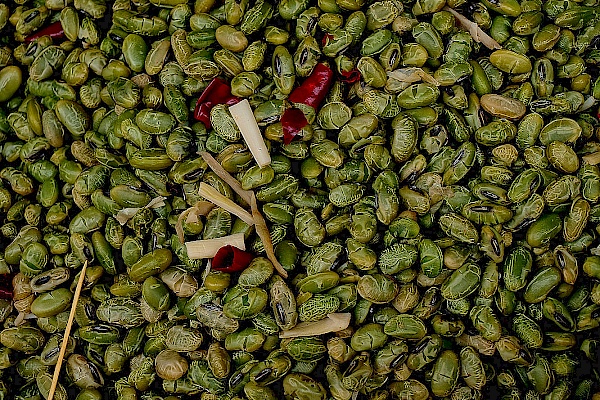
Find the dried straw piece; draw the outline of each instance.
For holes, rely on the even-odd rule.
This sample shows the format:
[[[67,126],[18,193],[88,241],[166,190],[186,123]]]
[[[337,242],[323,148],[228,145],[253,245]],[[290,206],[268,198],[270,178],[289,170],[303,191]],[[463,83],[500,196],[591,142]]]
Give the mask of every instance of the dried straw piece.
[[[263,243],[264,248],[268,258],[273,264],[278,273],[284,278],[288,277],[287,271],[283,267],[276,258],[270,234],[268,228],[264,219],[260,213],[257,206],[256,201],[254,194],[253,193],[251,200],[251,204],[252,214],[254,218],[256,230],[257,233]]]
[[[199,195],[218,206],[240,218],[244,222],[249,225],[253,225],[254,221],[253,216],[243,208],[222,194],[211,186],[205,183],[200,183]]]
[[[199,152],[200,155],[213,171],[231,187],[247,204],[251,204],[251,199],[253,192],[248,190],[244,190],[239,182],[224,169],[218,161],[207,152]]]
[[[167,198],[159,196],[150,201],[147,205],[142,207],[136,208],[126,208],[122,209],[115,215],[115,219],[122,225],[123,225],[136,214],[139,210],[147,208],[156,208],[165,206],[164,200]]]
[[[595,152],[590,154],[589,154],[582,157],[583,161],[585,161],[587,164],[594,165],[600,164],[600,152]]]
[[[219,249],[224,246],[231,245],[245,251],[244,233],[238,233],[226,236],[220,238],[201,240],[186,242],[185,244],[188,256],[191,259],[213,258]]]
[[[193,206],[185,210],[180,214],[176,223],[175,228],[180,243],[184,244],[185,239],[183,229],[183,224],[184,218],[187,223],[197,223],[200,216],[206,216],[215,205],[213,203],[206,201],[200,201]]]
[[[269,152],[259,128],[250,105],[246,98],[238,103],[229,107],[229,110],[241,133],[249,149],[260,168],[262,168],[271,163],[271,158]]]
[[[327,317],[321,320],[313,322],[303,322],[298,324],[293,328],[289,330],[280,332],[279,337],[282,338],[288,338],[320,335],[343,330],[349,326],[351,318],[351,313],[329,313]]]
[[[86,260],[82,268],[78,282],[75,291],[69,316],[64,333],[59,355],[55,367],[52,382],[47,400],[53,400],[54,395],[58,381],[62,364],[68,343],[70,333],[75,315],[77,305],[85,278],[88,261]]]
[[[460,22],[461,26],[468,31],[475,41],[481,43],[491,50],[497,49],[501,49],[502,47],[500,44],[482,30],[476,23],[471,21],[464,16],[453,9],[447,6],[443,9],[448,11],[454,15],[456,19]]]
[[[580,107],[577,111],[580,112],[586,111],[587,110],[593,106],[596,102],[596,100],[594,96],[589,96]]]
[[[114,108],[115,112],[117,115],[121,115],[123,112],[127,110],[126,108],[117,104],[115,104]]]
[[[401,82],[413,83],[423,81],[434,85],[439,86],[439,82],[432,76],[426,72],[422,68],[414,67],[407,67],[405,68],[397,69],[393,71],[388,72],[388,76]]]

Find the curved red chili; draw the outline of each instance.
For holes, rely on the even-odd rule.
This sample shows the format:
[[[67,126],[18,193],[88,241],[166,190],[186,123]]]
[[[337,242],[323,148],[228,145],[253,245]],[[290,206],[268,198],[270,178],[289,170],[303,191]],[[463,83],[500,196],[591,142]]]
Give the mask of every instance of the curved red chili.
[[[301,103],[317,109],[325,98],[333,82],[333,70],[323,63],[318,63],[311,74],[305,79],[299,87],[293,90],[288,99],[290,102],[297,103]]]
[[[0,274],[0,299],[12,300],[13,296],[12,275],[10,274]]]
[[[255,256],[253,254],[239,249],[231,245],[227,245],[220,248],[217,252],[212,261],[211,268],[217,271],[226,272],[239,272],[246,268]]]
[[[220,104],[232,105],[237,103],[241,100],[231,94],[231,89],[227,82],[219,78],[214,78],[204,90],[198,99],[194,113],[194,118],[204,124],[207,129],[211,128],[210,117],[210,111],[215,105]]]
[[[30,42],[43,36],[50,36],[53,40],[62,38],[65,36],[63,28],[61,22],[57,21],[47,26],[40,30],[25,38],[25,42]]]

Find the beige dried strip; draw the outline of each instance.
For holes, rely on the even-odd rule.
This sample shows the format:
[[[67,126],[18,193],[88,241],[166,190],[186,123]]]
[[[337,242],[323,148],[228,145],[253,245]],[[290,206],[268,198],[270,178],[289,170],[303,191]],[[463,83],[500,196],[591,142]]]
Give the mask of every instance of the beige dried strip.
[[[201,276],[201,286],[205,286],[204,285],[205,280],[210,273],[212,269],[212,260],[209,259],[206,264],[205,268]]]
[[[178,238],[181,244],[185,244],[185,240],[183,228],[183,224],[184,218],[187,223],[194,223],[198,222],[200,216],[206,216],[215,205],[213,203],[206,201],[200,201],[193,206],[185,210],[180,214],[176,223],[175,228]]]
[[[431,75],[423,70],[422,68],[414,67],[408,67],[404,68],[398,69],[388,72],[388,76],[401,82],[413,83],[417,82],[422,81],[438,86],[440,85],[438,81]]]
[[[282,338],[288,338],[308,336],[320,335],[343,330],[349,326],[351,318],[351,313],[329,313],[327,317],[321,320],[312,322],[303,322],[298,324],[293,328],[289,330],[280,332],[279,337]]]
[[[463,27],[468,31],[475,41],[483,44],[488,48],[493,50],[502,48],[502,46],[496,41],[481,29],[475,22],[471,21],[464,16],[453,9],[447,6],[443,9],[448,11],[454,15],[458,20]]]
[[[122,209],[114,216],[117,221],[122,225],[126,224],[128,220],[130,220],[139,210],[147,208],[156,208],[164,206],[166,197],[158,196],[151,200],[146,206],[135,208],[136,207]]]
[[[199,152],[200,155],[213,171],[231,187],[247,204],[251,204],[251,199],[253,192],[248,190],[244,190],[239,182],[224,169],[221,165],[212,155],[207,152]]]
[[[222,194],[213,187],[205,183],[200,183],[199,192],[200,196],[238,217],[248,225],[254,225],[254,220],[251,214],[243,208]]]
[[[288,276],[287,272],[279,262],[275,255],[270,233],[266,224],[266,222],[261,214],[258,209],[255,197],[253,193],[251,200],[251,208],[254,219],[256,231],[262,242],[264,248],[268,258],[273,264],[278,273],[284,278],[287,278]]]
[[[213,258],[221,247],[231,245],[245,251],[244,233],[235,234],[213,239],[199,240],[187,242],[185,244],[188,256],[191,259],[196,259]]]
[[[86,260],[82,268],[78,282],[75,291],[69,316],[64,333],[63,339],[56,365],[55,366],[52,382],[47,400],[53,400],[54,395],[58,381],[62,364],[68,343],[70,333],[75,315],[77,305],[85,278],[88,261]]]
[[[249,149],[260,168],[271,164],[271,158],[269,152],[259,128],[250,105],[250,104],[246,98],[238,103],[229,107],[229,110],[241,133]]]
[[[22,312],[19,312],[13,323],[15,326],[19,326],[23,324],[25,322],[25,318],[26,314]]]
[[[582,158],[587,164],[591,165],[595,165],[600,164],[600,152],[596,152],[583,156]]]
[[[117,104],[115,104],[114,108],[116,115],[121,115],[124,111],[128,110],[126,108]]]
[[[200,216],[205,216],[216,206],[212,203],[207,201],[198,201],[194,207],[198,210],[194,213],[190,213],[186,219],[186,223],[194,223],[198,222]]]
[[[596,101],[595,97],[590,95],[579,108],[577,111],[580,112],[582,112],[587,110],[593,106],[596,102]]]

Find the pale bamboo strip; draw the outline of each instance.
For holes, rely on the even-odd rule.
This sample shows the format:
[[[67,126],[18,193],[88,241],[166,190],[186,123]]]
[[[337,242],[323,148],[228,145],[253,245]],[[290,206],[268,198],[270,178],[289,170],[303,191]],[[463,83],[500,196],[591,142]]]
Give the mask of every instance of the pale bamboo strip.
[[[289,330],[280,332],[279,337],[282,338],[286,338],[321,335],[327,333],[336,332],[348,328],[351,318],[351,313],[332,313],[327,315],[327,317],[319,321],[307,322],[303,322],[298,324],[293,328]]]
[[[221,165],[212,155],[207,152],[199,152],[200,156],[204,159],[212,170],[214,172],[230,186],[248,205],[251,203],[251,197],[253,193],[252,191],[242,189],[241,184],[226,171]]]
[[[153,199],[145,206],[136,208],[136,207],[122,209],[114,216],[117,221],[122,225],[126,224],[128,220],[132,218],[140,210],[146,208],[154,208],[163,207],[165,204],[166,197],[158,196]]]
[[[220,248],[229,245],[234,246],[242,250],[245,250],[244,233],[240,233],[236,234],[230,235],[219,238],[185,242],[188,256],[191,259],[213,258]]]
[[[241,184],[226,171],[223,168],[208,152],[201,152],[199,153],[213,171],[227,183],[245,201],[251,206],[251,210],[255,225],[256,231],[263,243],[267,256],[278,272],[283,278],[287,278],[288,274],[278,261],[275,255],[273,246],[268,228],[264,219],[258,208],[256,198],[253,191],[246,190],[242,189]]]
[[[81,292],[85,277],[88,261],[86,260],[81,270],[79,279],[76,287],[68,320],[66,326],[59,354],[55,368],[52,382],[47,400],[53,400],[54,395],[60,374],[62,364],[68,343],[70,333],[75,315],[76,308]]]
[[[249,149],[257,163],[261,168],[271,163],[271,158],[269,152],[259,128],[250,105],[247,99],[245,99],[240,102],[229,107],[229,110],[233,118],[238,126],[243,137]]]
[[[263,243],[264,248],[268,258],[273,264],[278,273],[284,278],[288,277],[287,271],[283,267],[276,258],[269,230],[264,219],[262,215],[259,211],[256,203],[256,199],[253,193],[251,200],[251,204],[252,214],[254,218],[256,231]]]
[[[447,6],[443,9],[448,11],[454,15],[458,20],[463,27],[466,28],[473,38],[476,41],[481,43],[487,47],[492,50],[497,49],[501,49],[502,47],[499,43],[483,31],[475,22],[471,21],[464,16],[453,9]]]
[[[234,202],[230,199],[223,195],[213,187],[205,183],[200,183],[199,191],[199,195],[218,206],[231,213],[238,217],[248,225],[254,225],[254,220],[251,214],[243,208]]]
[[[199,221],[198,216],[206,216],[215,205],[213,203],[206,201],[199,201],[193,206],[183,211],[179,216],[175,226],[176,233],[179,240],[181,244],[185,243],[184,233],[183,226],[184,218],[186,223],[195,223]]]

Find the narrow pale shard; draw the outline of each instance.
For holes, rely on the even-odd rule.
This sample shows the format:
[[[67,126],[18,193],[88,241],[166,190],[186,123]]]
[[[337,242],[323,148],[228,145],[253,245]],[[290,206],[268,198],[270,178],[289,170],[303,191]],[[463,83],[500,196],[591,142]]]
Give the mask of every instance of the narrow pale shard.
[[[243,208],[228,198],[223,195],[211,186],[205,183],[201,183],[199,190],[199,195],[203,197],[216,205],[237,216],[242,220],[249,225],[254,225],[254,220],[251,214]]]
[[[244,139],[250,151],[258,164],[261,168],[271,163],[271,159],[270,155],[259,128],[250,105],[247,99],[244,100],[234,105],[229,107],[229,110],[239,128]]]
[[[300,323],[290,330],[282,331],[279,335],[280,338],[286,338],[321,335],[328,333],[335,332],[346,329],[349,325],[351,317],[351,313],[332,313],[327,315],[327,317],[318,321]]]
[[[220,248],[227,245],[232,245],[242,250],[246,250],[244,239],[244,234],[242,233],[235,234],[226,236],[219,238],[203,240],[191,241],[185,243],[188,255],[190,259],[194,259],[213,258]]]

